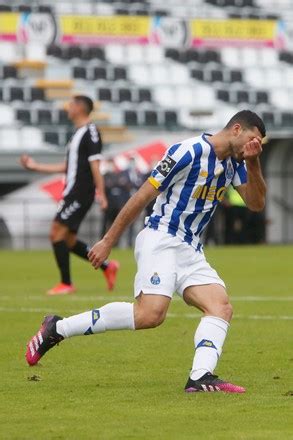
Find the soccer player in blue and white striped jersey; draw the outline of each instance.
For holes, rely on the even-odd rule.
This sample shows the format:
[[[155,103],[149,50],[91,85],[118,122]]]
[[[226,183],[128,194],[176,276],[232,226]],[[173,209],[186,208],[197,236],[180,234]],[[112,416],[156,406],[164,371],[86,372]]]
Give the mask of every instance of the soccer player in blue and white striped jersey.
[[[222,199],[227,188],[232,183],[235,188],[246,182],[246,168],[244,162],[239,163],[232,156],[221,160],[216,154],[210,139],[211,135],[203,134],[198,137],[192,138],[172,146],[168,151],[165,157],[152,173],[149,181],[160,193],[154,206],[153,212],[147,223],[150,228],[162,230],[180,238],[187,243],[199,249],[201,248],[200,238],[204,229],[208,224],[218,205]]]
[[[170,147],[149,178],[135,195],[128,201],[103,239],[94,245],[89,254],[92,265],[97,269],[108,256],[112,247],[126,228],[152,199],[156,198],[153,212],[146,222],[146,226],[139,234],[136,240],[135,253],[138,269],[135,279],[135,303],[116,302],[69,318],[47,317],[40,330],[41,338],[36,335],[30,342],[37,338],[44,341],[37,350],[33,345],[33,354],[28,346],[27,359],[30,364],[37,363],[39,359],[52,345],[48,345],[49,337],[55,341],[76,335],[99,333],[108,330],[135,329],[145,329],[158,326],[164,321],[173,293],[177,292],[187,304],[198,308],[204,314],[194,334],[195,352],[191,372],[185,387],[186,392],[208,391],[245,392],[244,388],[219,379],[213,373],[221,353],[232,315],[232,308],[227,295],[225,285],[217,273],[206,261],[201,240],[202,233],[209,222],[229,185],[233,184],[250,210],[259,211],[264,208],[266,188],[259,161],[265,129],[263,122],[256,114],[247,109],[236,114],[221,131],[213,135],[205,134],[182,141]]]

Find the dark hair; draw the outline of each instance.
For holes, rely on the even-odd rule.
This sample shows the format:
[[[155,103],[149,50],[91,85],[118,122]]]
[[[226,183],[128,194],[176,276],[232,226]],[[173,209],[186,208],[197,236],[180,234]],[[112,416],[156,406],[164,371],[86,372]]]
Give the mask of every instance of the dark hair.
[[[93,111],[94,105],[92,99],[87,96],[83,95],[75,95],[73,98],[74,100],[83,104],[86,112],[88,115]]]
[[[249,110],[242,110],[235,114],[230,120],[225,127],[225,129],[227,128],[231,128],[233,125],[238,123],[246,128],[250,128],[257,127],[263,138],[266,134],[266,129],[263,120],[255,113]]]

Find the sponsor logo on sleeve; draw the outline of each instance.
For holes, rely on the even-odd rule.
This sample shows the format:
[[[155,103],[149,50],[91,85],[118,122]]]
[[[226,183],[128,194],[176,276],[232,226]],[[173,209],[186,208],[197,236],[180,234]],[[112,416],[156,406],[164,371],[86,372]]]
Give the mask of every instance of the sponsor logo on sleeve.
[[[170,172],[176,164],[176,160],[172,159],[169,155],[161,161],[156,169],[157,169],[157,171],[165,177],[167,177]]]
[[[94,124],[90,124],[89,126],[89,130],[92,142],[97,143],[99,139],[98,133],[95,125]]]

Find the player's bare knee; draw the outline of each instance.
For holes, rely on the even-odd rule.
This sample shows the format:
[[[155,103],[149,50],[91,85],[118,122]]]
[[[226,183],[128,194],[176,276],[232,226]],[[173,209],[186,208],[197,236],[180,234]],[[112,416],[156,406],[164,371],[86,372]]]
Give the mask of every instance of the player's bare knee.
[[[230,302],[228,302],[222,305],[221,315],[223,316],[220,316],[228,322],[232,319],[233,312],[233,308]]]
[[[223,319],[228,322],[231,320],[233,312],[233,309],[231,303],[227,300],[223,301],[222,301],[214,305],[214,307],[206,314],[209,314],[213,316],[216,316]]]
[[[66,242],[67,236],[67,229],[62,227],[60,224],[60,226],[56,223],[52,222],[54,223],[51,225],[50,233],[49,234],[49,238],[51,242],[57,242],[55,241],[65,240]]]
[[[216,301],[214,301],[206,306],[204,310],[205,315],[215,316],[225,320],[225,321],[229,322],[232,318],[233,310],[232,306],[228,299],[228,297],[224,297],[215,302]]]
[[[165,311],[161,310],[152,309],[152,310],[147,309],[137,308],[135,312],[135,325],[136,329],[145,329],[158,327],[161,323],[162,324],[165,318]]]
[[[229,322],[231,320],[233,312],[233,308],[229,300],[229,298],[226,292],[225,293],[225,294],[220,295],[217,302],[214,303],[215,311],[215,316],[217,316]]]
[[[164,311],[158,310],[154,310],[148,317],[147,319],[148,323],[148,328],[153,328],[157,327],[162,324],[165,318],[165,314]]]
[[[134,306],[134,310],[135,326],[136,329],[142,329],[153,328],[158,326],[164,322],[170,301],[170,298],[162,295],[149,295],[141,293],[137,298],[137,301]]]

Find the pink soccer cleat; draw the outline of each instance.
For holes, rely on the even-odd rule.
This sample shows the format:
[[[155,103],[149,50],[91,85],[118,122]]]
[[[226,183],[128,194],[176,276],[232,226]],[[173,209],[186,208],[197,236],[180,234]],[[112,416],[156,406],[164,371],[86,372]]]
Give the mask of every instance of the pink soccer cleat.
[[[219,379],[218,376],[214,375],[210,373],[207,373],[198,380],[193,380],[189,378],[185,387],[185,392],[191,393],[192,392],[216,392],[237,393],[245,393],[246,390],[243,387],[229,383]]]
[[[71,284],[66,284],[61,282],[49,290],[47,291],[47,295],[52,296],[71,294],[75,292],[75,289],[73,285]]]
[[[56,332],[56,322],[62,319],[61,317],[54,315],[56,316],[46,316],[38,332],[31,339],[27,345],[26,355],[26,359],[29,365],[32,366],[38,363],[39,359],[50,349],[63,340],[64,338]]]
[[[115,286],[117,274],[118,271],[120,266],[119,262],[115,260],[110,260],[112,261],[109,261],[107,268],[103,271],[105,278],[107,282],[107,286],[109,291],[113,290],[113,289]]]

